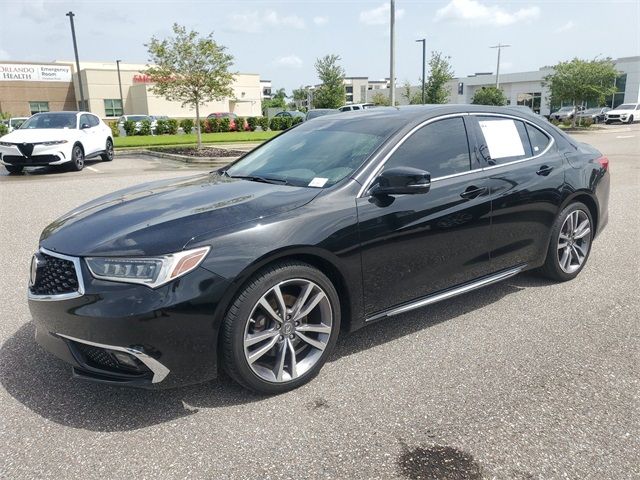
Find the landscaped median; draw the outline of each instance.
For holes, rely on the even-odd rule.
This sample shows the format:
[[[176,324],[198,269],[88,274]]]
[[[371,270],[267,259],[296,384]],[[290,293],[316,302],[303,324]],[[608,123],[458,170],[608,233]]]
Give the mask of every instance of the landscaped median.
[[[143,148],[159,146],[180,145],[195,145],[197,141],[196,134],[182,134],[180,135],[135,136],[117,137],[114,140],[115,148],[134,148],[138,147]],[[282,132],[280,131],[249,131],[245,132],[202,133],[202,142],[207,144],[216,143],[248,142],[269,140]]]

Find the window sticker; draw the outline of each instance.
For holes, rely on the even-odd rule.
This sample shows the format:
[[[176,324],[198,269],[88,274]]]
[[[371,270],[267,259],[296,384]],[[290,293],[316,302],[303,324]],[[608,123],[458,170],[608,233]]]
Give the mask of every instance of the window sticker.
[[[327,183],[328,179],[329,178],[314,177],[308,185],[310,187],[322,187]]]
[[[483,134],[492,160],[496,159],[515,156],[521,156],[525,155],[524,148],[519,133],[513,120],[494,120],[490,121],[478,121]]]

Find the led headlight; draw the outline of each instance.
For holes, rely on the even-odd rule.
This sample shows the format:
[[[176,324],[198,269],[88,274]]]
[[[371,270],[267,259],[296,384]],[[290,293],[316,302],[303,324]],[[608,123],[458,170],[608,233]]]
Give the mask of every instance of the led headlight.
[[[9,147],[14,145],[14,144],[7,142],[0,142],[0,146],[5,146]]]
[[[40,143],[43,145],[47,146],[63,144],[68,143],[68,141],[66,140],[59,140],[57,141],[47,141]]]
[[[210,247],[201,247],[172,254],[154,257],[88,257],[84,259],[92,275],[98,279],[120,282],[141,284],[154,288],[169,282],[195,269],[208,254]]]

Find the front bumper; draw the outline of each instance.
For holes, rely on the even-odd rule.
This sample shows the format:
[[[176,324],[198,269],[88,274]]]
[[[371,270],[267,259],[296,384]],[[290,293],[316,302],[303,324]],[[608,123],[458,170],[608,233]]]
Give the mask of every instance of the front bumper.
[[[65,163],[71,160],[71,145],[67,143],[58,145],[34,145],[33,150],[29,155],[25,155],[16,145],[8,146],[0,146],[0,161],[3,165],[18,166],[38,166],[57,165]]]
[[[29,307],[36,326],[36,340],[45,349],[71,365],[75,377],[111,384],[151,388],[165,388],[201,382],[217,377],[217,340],[219,321],[217,307],[228,286],[227,281],[201,267],[174,281],[157,289],[151,289],[145,286],[96,280],[91,275],[83,261],[79,258],[84,294],[55,301],[55,297],[37,299],[29,295]],[[117,362],[118,355],[130,358],[131,367]]]
[[[614,115],[610,116],[608,115],[606,116],[605,117],[605,121],[610,122],[620,122],[625,123],[629,121],[630,116],[628,115]]]

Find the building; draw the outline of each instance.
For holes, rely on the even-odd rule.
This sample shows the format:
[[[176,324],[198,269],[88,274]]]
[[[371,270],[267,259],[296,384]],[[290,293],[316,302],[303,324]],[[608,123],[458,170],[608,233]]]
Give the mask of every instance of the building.
[[[272,99],[272,81],[270,80],[260,80],[261,92],[261,99],[263,100],[267,100]]]
[[[371,80],[367,77],[344,77],[345,93],[345,104],[362,103],[366,103],[375,90],[389,89],[389,79],[379,80]],[[307,101],[303,101],[300,106],[308,107],[312,103],[313,97],[313,91],[321,85],[319,84],[315,85],[309,85],[305,86],[309,93],[309,97]]]
[[[543,78],[552,72],[551,67],[544,67],[535,71],[501,74],[499,78],[499,85],[505,94],[509,105],[524,105],[528,106],[537,113],[548,115],[562,105],[549,105],[549,90],[543,86]],[[618,92],[605,100],[606,106],[615,107],[623,103],[634,103],[640,101],[640,56],[618,58],[614,61],[616,69],[621,73],[616,82]],[[449,82],[448,87],[451,94],[448,102],[458,104],[470,103],[476,91],[484,87],[495,86],[496,78],[492,72],[482,72],[464,77],[456,78]],[[401,105],[408,103],[404,88],[396,86],[396,102]],[[374,92],[368,91],[367,101],[371,101]],[[412,93],[420,91],[421,86],[413,86]],[[381,90],[387,97],[390,91],[386,88]]]
[[[173,118],[195,118],[195,110],[189,107],[182,107],[181,102],[169,101],[153,93],[149,78],[142,73],[147,67],[143,64],[119,64],[119,76],[116,62],[80,62],[80,77],[82,81],[85,105],[80,105],[81,98],[77,72],[73,62],[56,61],[48,64],[28,64],[20,62],[7,62],[0,64],[0,111],[18,115],[28,115],[42,111],[86,109],[105,119],[113,119],[125,114],[166,115]],[[263,91],[258,74],[236,74],[233,86],[234,97],[207,103],[199,108],[203,116],[215,112],[233,112],[240,116],[260,116]]]

